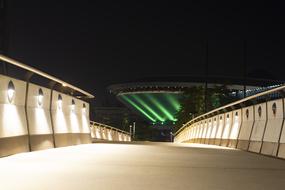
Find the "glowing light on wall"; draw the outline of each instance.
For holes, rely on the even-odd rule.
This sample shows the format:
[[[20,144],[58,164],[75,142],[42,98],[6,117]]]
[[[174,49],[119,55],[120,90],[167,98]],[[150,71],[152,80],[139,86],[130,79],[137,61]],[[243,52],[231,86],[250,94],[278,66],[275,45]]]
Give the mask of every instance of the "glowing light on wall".
[[[46,113],[44,109],[40,108],[35,108],[34,117],[35,119],[33,125],[35,126],[34,129],[33,133],[40,134],[50,134],[52,132],[50,128],[48,118],[47,117],[48,113]],[[31,122],[30,125],[32,124]]]
[[[61,111],[61,107],[56,113],[55,122],[54,121],[56,127],[56,131],[55,132],[59,133],[63,133],[72,132],[67,128],[67,124],[65,116],[62,110]]]
[[[231,122],[229,121],[231,121],[229,117],[229,115],[227,115],[226,121],[223,133],[222,138],[223,139],[227,139],[229,137],[230,131]]]
[[[57,104],[58,109],[62,109],[62,97],[59,93],[58,97]]]
[[[239,122],[239,117],[240,116],[236,115],[234,116],[234,120],[230,136],[230,139],[236,139],[238,138],[239,130],[240,123]]]
[[[101,135],[101,130],[98,128],[96,128],[96,138],[101,139],[102,138]]]
[[[222,136],[224,124],[224,121],[222,116],[221,115],[218,123],[218,130],[216,136],[216,138],[221,138]]]
[[[75,133],[79,133],[80,132],[78,118],[76,114],[75,114],[73,110],[70,115],[71,126],[71,130],[74,134],[75,131]]]
[[[211,138],[215,138],[217,129],[217,124],[216,117],[214,120],[213,127],[210,137]]]
[[[15,87],[12,81],[9,81],[8,85],[7,96],[10,103],[11,103],[14,97],[15,89]]]
[[[1,137],[7,137],[23,135],[27,133],[26,128],[25,122],[25,118],[23,117],[24,113],[24,108],[17,108],[15,105],[11,104],[4,104],[3,107],[3,118],[1,122],[1,128],[2,126],[1,133]]]
[[[71,111],[74,112],[75,110],[75,103],[74,99],[72,99],[71,106]]]
[[[112,131],[110,130],[108,130],[108,140],[112,141],[113,140],[112,135]]]
[[[38,105],[41,106],[42,106],[43,101],[43,97],[44,97],[42,89],[40,88],[39,90],[37,100],[38,98]]]
[[[106,130],[105,127],[102,131],[102,139],[106,140],[107,139],[106,136]]]
[[[85,116],[86,112],[86,106],[84,102],[83,104],[82,112]]]

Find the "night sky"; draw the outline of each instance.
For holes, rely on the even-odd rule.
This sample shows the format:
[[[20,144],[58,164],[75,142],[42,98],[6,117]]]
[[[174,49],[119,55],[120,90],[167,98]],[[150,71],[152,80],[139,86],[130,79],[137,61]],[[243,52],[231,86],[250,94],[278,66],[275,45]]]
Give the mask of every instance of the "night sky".
[[[251,4],[247,1],[240,3],[236,1],[217,2],[213,1],[190,1],[186,4],[182,4],[177,1],[170,3],[166,1],[157,2],[135,1],[124,3],[117,1],[60,1],[52,0],[46,1],[32,0],[28,1],[18,0],[8,0],[8,18],[9,44],[8,55],[14,58],[60,78],[94,94],[97,98],[97,106],[102,104],[107,85],[135,80],[141,78],[159,76],[175,76],[204,75],[205,51],[205,40],[208,39],[209,47],[209,75],[242,76],[242,51],[243,40],[247,40],[247,53],[248,73],[259,73],[268,72],[271,78],[284,79],[285,50],[284,39],[285,30],[284,25],[285,13],[283,4],[259,1]]]

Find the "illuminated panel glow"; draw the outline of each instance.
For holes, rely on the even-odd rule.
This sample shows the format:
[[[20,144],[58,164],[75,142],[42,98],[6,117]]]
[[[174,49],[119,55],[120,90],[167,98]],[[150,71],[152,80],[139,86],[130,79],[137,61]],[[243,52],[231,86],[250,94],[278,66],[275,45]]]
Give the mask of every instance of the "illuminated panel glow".
[[[165,124],[169,123],[173,124],[176,120],[175,115],[180,108],[179,100],[183,95],[182,93],[164,92],[143,92],[133,93],[134,92],[130,93],[119,94],[118,97],[121,101],[125,103],[128,107],[132,108],[138,112],[149,120],[154,123],[158,122],[161,124]]]

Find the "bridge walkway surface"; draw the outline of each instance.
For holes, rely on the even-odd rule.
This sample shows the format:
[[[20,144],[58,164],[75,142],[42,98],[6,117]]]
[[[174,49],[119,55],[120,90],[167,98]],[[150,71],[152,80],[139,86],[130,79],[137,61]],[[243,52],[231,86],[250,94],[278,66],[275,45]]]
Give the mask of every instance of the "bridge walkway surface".
[[[285,189],[285,161],[273,158],[233,149],[207,145],[192,144],[146,143],[123,143],[119,144],[105,143],[96,143],[94,144],[80,145],[34,152],[17,154],[12,156],[5,157],[0,159],[0,183],[1,189],[6,190],[14,189],[21,190],[49,190],[53,189],[64,190],[150,190],[173,190],[188,189],[203,190],[212,189],[223,190],[248,189],[252,190],[275,189]]]

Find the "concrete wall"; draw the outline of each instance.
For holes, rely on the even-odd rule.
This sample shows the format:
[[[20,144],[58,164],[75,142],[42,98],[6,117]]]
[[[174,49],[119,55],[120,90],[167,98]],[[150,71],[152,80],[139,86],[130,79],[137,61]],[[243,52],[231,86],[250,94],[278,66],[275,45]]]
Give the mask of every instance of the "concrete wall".
[[[203,130],[202,133],[202,137],[200,143],[205,143],[206,137],[208,126],[207,120],[206,119],[202,121]]]
[[[264,135],[262,147],[261,152],[263,154],[275,156],[277,155],[278,146],[279,142],[279,139],[283,123],[284,118],[283,101],[282,99],[278,99],[280,100],[276,100],[267,102],[267,110],[268,118]]]
[[[29,141],[27,123],[26,115],[25,110],[26,86],[26,82],[14,79],[1,75],[0,76],[0,146],[0,156],[5,156],[21,152],[29,151]],[[8,95],[8,84],[11,80],[14,84],[15,90],[14,95],[9,102]]]
[[[201,120],[198,124],[198,135],[196,139],[197,140],[195,141],[200,143],[202,138],[203,130],[203,123]]]
[[[285,118],[284,116],[285,112],[284,108],[285,106],[285,102],[283,98],[269,101],[262,103],[258,103],[252,106],[248,106],[240,109],[234,109],[228,112],[210,116],[202,120],[192,123],[188,126],[187,131],[191,131],[191,136],[183,136],[184,130],[181,131],[174,139],[175,142],[186,142],[210,144],[214,144],[222,146],[226,146],[245,150],[271,156],[276,156],[281,158],[285,158]]]
[[[32,151],[37,150],[52,148],[54,147],[53,131],[51,122],[50,113],[51,90],[34,84],[29,83],[28,87],[27,106],[27,113],[30,136],[30,140],[31,148]],[[40,91],[42,91],[42,95],[40,95]]]
[[[255,114],[255,122],[253,127],[252,132],[250,139],[249,151],[255,152],[259,153],[261,149],[263,137],[266,125],[267,115],[267,104],[265,103],[261,103],[263,104],[258,104],[254,106]]]
[[[95,123],[95,122],[90,125],[91,137],[94,142],[99,140],[106,141],[130,141],[130,135],[116,129],[103,124]],[[183,137],[186,138],[186,137],[187,136]]]
[[[218,116],[214,116],[216,117],[212,117],[212,128],[211,133],[209,139],[209,144],[215,144],[216,135],[218,130]]]
[[[215,139],[215,143],[213,144],[218,145],[222,144],[221,143],[222,135],[223,134],[225,119],[224,121],[225,117],[224,119],[225,114],[221,114],[219,115],[218,116],[218,126],[216,135]]]
[[[74,98],[56,91],[52,91],[52,102],[51,106],[52,120],[54,128],[55,146],[58,147],[74,145],[87,143],[91,142],[90,130],[89,123],[90,123],[89,118],[89,104],[80,100]],[[59,99],[60,95],[62,99],[62,103],[60,105]]]
[[[207,119],[207,128],[206,137],[205,144],[209,144],[209,142],[212,130],[213,124],[212,119],[214,118],[209,118],[211,119]]]
[[[238,140],[237,148],[245,150],[248,150],[249,146],[249,142],[253,126],[254,122],[255,115],[254,114],[254,106],[250,106],[248,107],[242,108],[242,121],[239,135]]]
[[[64,99],[62,117],[58,117],[54,114],[56,111],[55,107],[56,101],[51,102],[51,93],[57,94],[57,92],[44,87],[9,77],[0,75],[0,152],[0,156],[5,156],[21,152],[40,150],[54,147],[54,142],[59,143],[56,139],[58,134],[69,133],[75,133],[78,134],[67,138],[64,140],[73,142],[64,144],[65,145],[88,143],[90,142],[89,113],[89,104],[75,98],[62,94]],[[73,116],[67,113],[70,107],[67,101],[73,99],[75,103],[75,108]],[[82,111],[83,102],[85,106],[84,114]],[[14,90],[8,90],[8,87]],[[55,129],[53,124],[53,123],[55,123]]]
[[[222,133],[221,146],[228,146],[229,139],[232,125],[233,116],[233,112],[227,112],[225,113],[225,117],[224,122],[225,120],[224,126],[223,133]]]
[[[242,112],[241,114],[242,110],[240,109],[233,111],[232,114],[232,124],[229,137],[228,147],[236,148],[238,142],[238,138],[239,134],[242,121]]]

